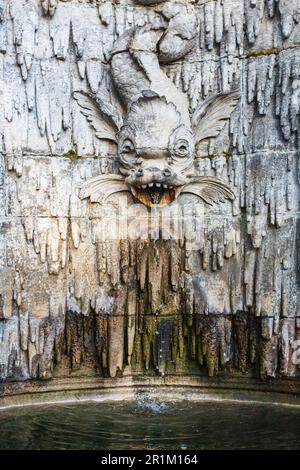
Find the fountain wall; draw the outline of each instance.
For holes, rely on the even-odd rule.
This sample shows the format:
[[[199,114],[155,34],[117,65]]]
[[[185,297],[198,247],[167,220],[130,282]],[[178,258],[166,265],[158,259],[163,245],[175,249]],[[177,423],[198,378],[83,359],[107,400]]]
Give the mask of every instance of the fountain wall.
[[[76,90],[115,98],[117,94],[111,75],[110,54],[116,39],[131,28],[142,27],[153,20],[153,7],[130,1],[44,0],[0,0],[0,270],[0,376],[4,393],[8,383],[25,383],[33,379],[51,387],[52,380],[79,380],[122,383],[128,377],[142,381],[192,376],[209,384],[221,380],[253,380],[274,385],[285,382],[297,387],[300,375],[299,204],[300,22],[300,4],[298,0],[202,0],[191,2],[198,20],[195,48],[182,58],[162,65],[162,70],[178,89],[186,94],[191,113],[209,96],[239,90],[240,100],[220,135],[203,141],[196,156],[195,171],[198,176],[217,176],[231,186],[235,194],[235,201],[211,205],[193,204],[193,195],[182,195],[180,207],[188,207],[181,232],[175,237],[161,239],[159,232],[151,238],[101,237],[114,206],[106,206],[78,197],[78,187],[91,177],[118,172],[118,158],[115,144],[96,135],[73,96]],[[203,209],[205,213],[199,236],[191,237],[191,222]]]

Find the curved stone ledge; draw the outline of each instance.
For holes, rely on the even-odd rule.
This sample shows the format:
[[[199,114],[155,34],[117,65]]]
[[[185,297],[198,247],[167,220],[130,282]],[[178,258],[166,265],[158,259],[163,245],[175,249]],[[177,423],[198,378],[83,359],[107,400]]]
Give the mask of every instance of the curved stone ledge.
[[[0,409],[11,407],[39,405],[62,402],[101,401],[119,401],[138,400],[143,398],[164,401],[184,400],[193,401],[215,401],[265,403],[276,405],[295,406],[300,406],[300,382],[288,380],[262,382],[255,379],[245,378],[233,378],[209,379],[205,377],[189,376],[174,376],[163,377],[137,377],[133,376],[111,379],[101,379],[94,377],[80,377],[72,378],[68,377],[44,381],[7,382],[0,385]]]

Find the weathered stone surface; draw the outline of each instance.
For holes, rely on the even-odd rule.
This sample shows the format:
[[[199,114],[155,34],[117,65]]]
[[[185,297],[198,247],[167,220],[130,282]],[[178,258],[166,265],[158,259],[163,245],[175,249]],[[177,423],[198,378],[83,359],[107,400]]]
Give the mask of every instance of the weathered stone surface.
[[[129,240],[116,234],[111,218],[119,198],[113,196],[104,206],[79,197],[79,188],[90,178],[119,172],[117,148],[113,142],[97,138],[73,96],[74,91],[85,91],[110,100],[120,110],[118,91],[112,79],[111,54],[117,39],[127,30],[158,21],[157,6],[131,2],[0,0],[0,339],[0,374],[2,379],[46,378],[69,374],[98,375],[192,373],[208,375],[247,373],[261,378],[287,376],[299,379],[299,366],[293,363],[294,340],[300,339],[299,280],[299,183],[300,39],[299,0],[225,0],[188,2],[195,11],[198,27],[194,47],[167,64],[164,53],[161,68],[174,84],[174,89],[187,97],[191,115],[208,97],[237,90],[242,98],[219,136],[204,140],[197,149],[195,177],[219,177],[235,191],[235,200],[209,207],[190,194],[181,195],[177,204],[184,213],[184,223],[176,240],[160,240],[157,229],[157,240]],[[137,220],[136,204],[127,196],[133,220]],[[190,223],[198,217],[202,222],[196,238],[191,236],[199,227]],[[109,240],[108,227],[116,238]],[[142,216],[149,217],[140,206]]]

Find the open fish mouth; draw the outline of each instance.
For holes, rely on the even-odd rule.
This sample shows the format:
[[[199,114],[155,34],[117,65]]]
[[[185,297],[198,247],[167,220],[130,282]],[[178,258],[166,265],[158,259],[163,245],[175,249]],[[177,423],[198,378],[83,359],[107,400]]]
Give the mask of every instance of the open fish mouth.
[[[157,182],[153,181],[147,184],[129,184],[123,175],[109,174],[101,174],[84,182],[80,187],[79,196],[82,199],[89,197],[92,202],[104,203],[111,196],[117,193],[130,191],[133,197],[149,208],[154,206],[163,207],[171,203],[181,194],[193,194],[209,205],[224,202],[227,200],[233,201],[235,198],[235,194],[229,185],[218,177],[212,176],[201,176],[193,178],[187,183],[174,186],[164,182]]]
[[[169,204],[174,201],[177,195],[179,188],[169,185],[165,183],[157,182],[152,182],[139,186],[131,186],[131,191],[134,197],[147,207],[152,207],[154,206],[163,207]]]

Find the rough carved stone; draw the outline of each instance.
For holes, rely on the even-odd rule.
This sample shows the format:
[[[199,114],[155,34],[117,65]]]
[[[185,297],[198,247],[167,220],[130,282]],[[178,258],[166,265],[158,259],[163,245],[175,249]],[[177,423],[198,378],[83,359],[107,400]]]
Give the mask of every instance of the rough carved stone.
[[[111,194],[130,190],[133,196],[148,207],[155,205],[162,207],[172,202],[181,194],[190,193],[200,197],[206,202],[221,201],[225,198],[234,199],[234,194],[228,185],[218,177],[195,177],[193,168],[195,151],[201,141],[218,136],[238,101],[239,94],[235,92],[208,98],[204,103],[197,107],[190,117],[188,99],[161,70],[160,63],[169,63],[183,58],[194,49],[197,35],[197,19],[193,6],[183,2],[171,2],[163,0],[153,10],[156,14],[155,21],[144,26],[131,28],[118,38],[113,47],[111,55],[111,70],[115,85],[125,105],[124,116],[104,98],[77,92],[74,95],[84,114],[96,132],[97,138],[111,140],[118,144],[118,155],[121,166],[120,170],[124,177],[107,175],[94,178],[83,185],[80,194],[82,198],[90,197],[92,201],[104,202]],[[142,3],[147,5],[158,4],[150,0]]]
[[[226,0],[187,2],[180,6],[193,14],[200,28],[188,30],[188,38],[181,37],[180,25],[167,9],[177,2],[143,5],[139,2],[78,1],[0,0],[0,374],[2,381],[71,376],[185,374],[270,378],[299,380],[299,366],[294,362],[295,341],[300,339],[299,250],[299,190],[300,30],[298,1]],[[188,173],[203,185],[196,190],[202,197],[216,199],[205,182],[222,181],[221,189],[229,196],[234,191],[235,199],[208,207],[201,199],[184,190],[197,188],[185,181],[179,198],[156,212],[171,211],[174,204],[186,210],[183,227],[177,239],[161,239],[159,226],[154,227],[157,239],[109,238],[107,216],[115,211],[120,194],[112,194],[104,205],[90,202],[124,187],[125,175],[120,175],[122,159],[130,158],[131,146],[123,156],[129,126],[153,111],[155,125],[166,107],[169,117],[157,138],[167,142],[176,127],[185,125],[188,145],[200,141],[188,164],[192,163]],[[213,110],[217,102],[209,101],[220,95],[230,98],[236,90],[240,95],[239,103],[218,136],[194,133],[193,124],[210,122],[197,110]],[[88,101],[88,116],[97,116],[98,137],[73,96]],[[160,79],[156,86],[166,85],[164,90],[154,88],[151,76],[144,73],[152,63]],[[139,45],[145,33],[154,42],[143,42],[143,50],[128,50],[130,40]],[[198,239],[191,237],[197,226],[194,222],[203,211],[205,216]],[[167,33],[154,54],[151,48],[163,30]],[[128,204],[134,218],[141,205],[133,203],[129,193]],[[119,151],[112,140],[122,125],[124,130],[117,134]],[[110,118],[104,126],[104,116],[114,117],[113,134]],[[142,134],[141,139],[143,149],[149,136]],[[170,201],[174,197],[168,193],[162,203]],[[158,162],[165,168],[165,157]],[[177,162],[170,169],[178,172]]]

